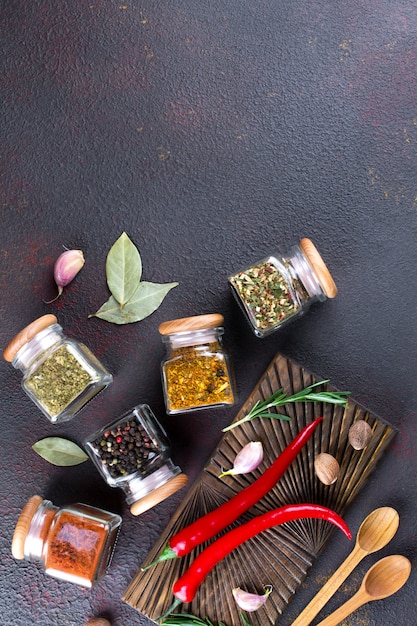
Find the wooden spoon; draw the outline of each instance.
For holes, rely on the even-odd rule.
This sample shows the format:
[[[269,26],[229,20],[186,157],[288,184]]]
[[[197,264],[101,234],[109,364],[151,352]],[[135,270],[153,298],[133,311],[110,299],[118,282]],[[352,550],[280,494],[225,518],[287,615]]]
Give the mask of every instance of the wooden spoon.
[[[395,593],[405,584],[409,577],[411,570],[411,563],[406,557],[399,555],[391,555],[380,560],[371,567],[366,574],[358,591],[346,602],[334,612],[318,624],[318,626],[336,626],[345,618],[358,608],[370,601],[383,599],[388,597]]]
[[[396,510],[390,507],[381,507],[371,512],[363,521],[358,531],[355,546],[353,550],[350,554],[292,624],[292,626],[308,626],[353,570],[364,557],[381,549],[386,546],[396,533],[399,523],[399,516]]]

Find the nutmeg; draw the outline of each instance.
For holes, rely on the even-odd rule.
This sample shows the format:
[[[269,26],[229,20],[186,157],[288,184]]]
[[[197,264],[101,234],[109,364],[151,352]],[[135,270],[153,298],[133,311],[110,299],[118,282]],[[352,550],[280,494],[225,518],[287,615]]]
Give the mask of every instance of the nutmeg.
[[[326,485],[330,485],[334,483],[337,479],[340,471],[340,466],[336,459],[331,455],[327,453],[320,453],[316,458],[314,462],[314,467],[316,475],[321,482]]]
[[[367,421],[363,420],[358,420],[349,428],[348,438],[351,445],[355,450],[361,450],[365,448],[369,443],[371,439],[372,435],[372,431],[371,427]]]

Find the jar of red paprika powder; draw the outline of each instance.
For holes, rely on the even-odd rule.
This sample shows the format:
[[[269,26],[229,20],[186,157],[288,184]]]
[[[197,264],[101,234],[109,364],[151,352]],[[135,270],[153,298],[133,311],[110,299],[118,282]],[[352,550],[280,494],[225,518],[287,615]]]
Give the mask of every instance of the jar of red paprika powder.
[[[111,487],[118,487],[123,490],[132,515],[138,515],[153,507],[183,487],[189,479],[170,458],[171,446],[165,431],[148,405],[141,404],[87,438],[84,442],[84,447],[100,473]]]
[[[312,303],[336,297],[337,288],[331,275],[316,247],[310,239],[302,238],[297,246],[293,246],[287,254],[267,257],[229,277],[229,282],[236,298],[247,317],[256,336],[264,337],[277,330],[291,320],[301,315],[309,308]]]
[[[112,557],[114,547],[122,520],[120,516],[97,508],[78,503],[59,508],[36,494],[28,500],[22,511],[16,526],[12,542],[12,553],[15,558],[41,563],[46,573],[53,577],[89,588],[104,575]]]

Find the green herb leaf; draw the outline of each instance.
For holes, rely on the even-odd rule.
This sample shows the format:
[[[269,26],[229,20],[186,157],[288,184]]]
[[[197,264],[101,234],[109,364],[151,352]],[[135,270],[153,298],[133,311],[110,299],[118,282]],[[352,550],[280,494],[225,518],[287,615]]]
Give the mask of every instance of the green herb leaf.
[[[313,384],[297,392],[289,397],[281,388],[264,401],[257,401],[247,415],[223,429],[223,432],[229,431],[238,426],[257,417],[265,417],[285,420],[289,420],[290,418],[281,414],[271,413],[269,409],[291,403],[300,402],[321,402],[343,406],[345,408],[349,407],[347,398],[351,392],[325,391],[312,391],[317,387],[329,382],[328,379]]]
[[[77,465],[87,460],[88,456],[78,445],[71,441],[63,438],[55,437],[47,437],[35,443],[32,448],[37,454],[52,464],[59,466],[70,466]]]
[[[101,306],[94,316],[116,324],[124,324],[137,322],[142,320],[153,313],[160,305],[167,294],[171,289],[179,284],[176,282],[161,284],[141,281],[132,297],[122,309],[112,295],[107,302]]]
[[[142,271],[142,264],[140,255],[138,250],[125,232],[123,232],[113,245],[108,253],[106,261],[106,273],[107,283],[111,293],[122,309],[135,292],[141,279]]]
[[[162,621],[158,622],[161,626],[215,626],[212,621],[208,618],[204,619],[204,620],[196,616],[189,614],[172,613],[162,618]],[[217,626],[225,626],[222,621]]]

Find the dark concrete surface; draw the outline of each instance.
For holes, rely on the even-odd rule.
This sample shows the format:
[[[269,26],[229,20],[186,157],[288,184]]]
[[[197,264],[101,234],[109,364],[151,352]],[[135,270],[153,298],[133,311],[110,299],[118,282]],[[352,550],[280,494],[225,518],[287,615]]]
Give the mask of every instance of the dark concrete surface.
[[[417,313],[416,246],[417,202],[417,5],[415,1],[236,0],[232,2],[72,0],[2,0],[1,5],[1,212],[0,337],[3,348],[17,331],[42,313],[55,312],[67,333],[82,339],[114,373],[114,383],[69,423],[53,427],[20,390],[20,374],[3,361],[1,368],[0,624],[7,626],[81,626],[91,616],[107,616],[114,626],[151,624],[119,599],[181,500],[183,491],[137,519],[131,516],[120,492],[107,486],[89,462],[73,468],[55,468],[36,456],[30,447],[37,439],[54,434],[78,441],[137,403],[147,401],[166,426],[173,444],[175,460],[193,481],[220,437],[221,428],[229,423],[278,350],[345,390],[400,430],[395,442],[346,516],[354,532],[369,511],[384,504],[398,508],[401,526],[390,546],[361,564],[320,617],[331,611],[356,590],[366,569],[382,555],[401,552],[416,566]],[[36,492],[59,505],[77,500],[121,512],[124,522],[110,572],[92,592],[44,576],[36,565],[14,561],[9,551],[13,529],[24,501]],[[254,337],[232,298],[226,279],[229,274],[273,251],[285,252],[304,235],[314,239],[340,288],[338,298],[315,306],[305,317],[263,341]],[[216,311],[225,314],[225,341],[234,362],[239,398],[237,408],[168,417],[164,409],[158,365],[164,353],[157,326],[166,319]],[[138,324],[117,326],[89,317],[108,297],[104,269],[107,250],[124,230],[141,250],[144,280],[179,283],[156,313]],[[415,625],[417,581],[414,569],[407,585],[391,599],[371,603],[344,621],[345,626]],[[333,538],[278,623],[288,626],[350,550]],[[63,246],[83,249],[86,260],[83,270],[55,304],[43,303],[55,295],[51,269]]]

